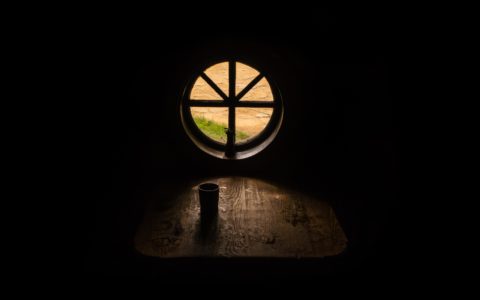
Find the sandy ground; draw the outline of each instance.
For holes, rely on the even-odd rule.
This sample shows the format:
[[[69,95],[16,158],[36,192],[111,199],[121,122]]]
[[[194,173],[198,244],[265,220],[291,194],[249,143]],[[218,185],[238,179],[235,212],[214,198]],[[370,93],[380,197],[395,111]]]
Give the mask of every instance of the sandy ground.
[[[259,133],[263,130],[270,119],[273,109],[271,108],[236,108],[236,125],[237,129],[253,136]],[[201,116],[205,118],[227,126],[228,122],[228,108],[193,107],[191,108],[193,116]],[[205,72],[219,87],[224,93],[228,95],[228,63],[222,63],[213,66],[206,70]],[[240,100],[243,101],[259,100],[266,101],[273,101],[273,96],[269,85],[265,78],[258,83]],[[196,82],[190,96],[191,100],[221,100],[221,98],[203,79],[199,78]],[[243,64],[237,63],[237,70],[236,95],[259,74],[258,71]]]

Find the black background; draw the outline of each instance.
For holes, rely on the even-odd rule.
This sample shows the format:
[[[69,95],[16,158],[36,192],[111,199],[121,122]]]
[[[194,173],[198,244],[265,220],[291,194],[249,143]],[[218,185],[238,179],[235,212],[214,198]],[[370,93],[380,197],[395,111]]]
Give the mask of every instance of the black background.
[[[154,276],[166,282],[208,280],[227,282],[233,280],[261,281],[282,279],[315,282],[323,275],[384,278],[399,273],[412,264],[408,233],[401,214],[398,143],[399,100],[405,91],[405,75],[409,73],[404,52],[404,36],[409,25],[403,14],[394,8],[350,7],[346,8],[294,7],[240,7],[210,10],[205,8],[157,8],[149,10],[131,10],[127,8],[100,8],[75,12],[62,34],[62,56],[69,110],[62,116],[74,125],[65,135],[71,139],[71,151],[66,157],[75,188],[75,257],[69,271],[81,276],[117,275]],[[256,260],[159,262],[138,256],[133,249],[133,237],[144,212],[146,195],[154,188],[168,189],[191,179],[226,175],[240,175],[268,179],[329,199],[349,239],[348,251],[340,257],[318,261],[282,261]],[[185,83],[199,62],[223,55],[232,55],[256,61],[275,79],[282,93],[285,106],[284,123],[275,141],[264,151],[249,159],[238,161],[219,160],[200,151],[187,137],[180,122],[178,107]]]

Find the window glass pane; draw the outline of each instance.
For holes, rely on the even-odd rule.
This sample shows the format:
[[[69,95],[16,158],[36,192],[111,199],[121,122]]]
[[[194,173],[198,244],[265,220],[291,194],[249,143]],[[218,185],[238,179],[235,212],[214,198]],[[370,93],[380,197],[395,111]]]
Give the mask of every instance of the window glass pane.
[[[240,99],[242,101],[273,101],[273,96],[270,85],[266,79],[267,78],[262,78],[251,90]]]
[[[205,135],[214,140],[221,143],[226,143],[227,138],[225,130],[228,126],[228,108],[210,107],[190,107],[191,111],[194,121],[197,126]]]
[[[259,75],[259,72],[251,67],[248,66],[244,64],[237,62],[236,65],[236,85],[235,94],[238,95],[253,79]]]
[[[262,132],[265,128],[271,118],[273,112],[273,108],[242,108],[236,108],[236,142],[243,142],[253,138]]]
[[[221,96],[217,93],[215,91],[207,82],[200,77],[198,77],[191,91],[190,98],[192,100],[222,100]]]
[[[228,62],[224,62],[212,66],[207,69],[204,73],[227,95],[229,94],[229,85]]]

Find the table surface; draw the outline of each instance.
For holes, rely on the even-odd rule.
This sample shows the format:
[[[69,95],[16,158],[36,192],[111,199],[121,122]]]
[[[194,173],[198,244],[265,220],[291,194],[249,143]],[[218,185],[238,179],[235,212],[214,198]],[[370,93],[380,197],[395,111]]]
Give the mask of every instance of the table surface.
[[[198,193],[198,183],[182,191],[170,201],[166,199],[156,199],[163,205],[153,205],[147,208],[144,219],[137,232],[135,239],[135,248],[144,255],[158,257],[248,257],[307,258],[331,256],[339,254],[346,248],[347,239],[337,220],[333,210],[327,202],[257,179],[242,177],[226,177],[207,180],[219,184],[220,192],[218,217],[206,225],[201,223]]]

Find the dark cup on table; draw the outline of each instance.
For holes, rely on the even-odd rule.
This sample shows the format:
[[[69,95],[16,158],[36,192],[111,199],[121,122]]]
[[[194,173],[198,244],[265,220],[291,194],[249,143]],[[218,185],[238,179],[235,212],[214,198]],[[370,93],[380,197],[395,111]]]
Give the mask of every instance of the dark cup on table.
[[[215,217],[218,213],[219,186],[214,183],[204,183],[200,184],[198,189],[199,191],[200,207],[201,219],[207,220]]]

